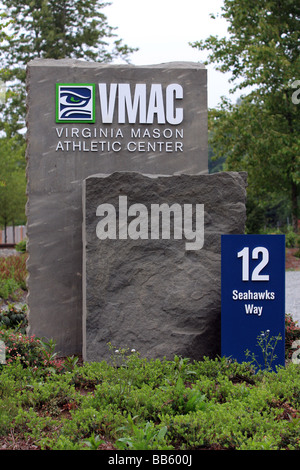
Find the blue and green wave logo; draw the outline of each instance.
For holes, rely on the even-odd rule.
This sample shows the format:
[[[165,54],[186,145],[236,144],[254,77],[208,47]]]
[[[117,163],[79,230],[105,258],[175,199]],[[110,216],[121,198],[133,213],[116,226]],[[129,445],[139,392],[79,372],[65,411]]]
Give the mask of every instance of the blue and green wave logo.
[[[95,84],[56,84],[56,123],[76,123],[85,122],[94,123],[95,121]]]

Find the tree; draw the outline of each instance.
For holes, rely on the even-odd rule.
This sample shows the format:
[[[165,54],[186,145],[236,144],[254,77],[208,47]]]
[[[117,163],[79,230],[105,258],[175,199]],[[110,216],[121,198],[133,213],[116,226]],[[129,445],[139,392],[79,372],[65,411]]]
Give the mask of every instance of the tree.
[[[98,0],[2,0],[0,6],[0,17],[2,21],[2,28],[0,25],[0,62],[3,66],[0,70],[0,80],[11,83],[7,95],[7,101],[4,110],[4,120],[1,128],[5,128],[6,132],[12,135],[24,126],[25,108],[25,86],[26,64],[31,60],[37,58],[50,58],[54,59],[71,58],[90,60],[107,63],[118,57],[127,61],[130,54],[135,50],[123,44],[121,40],[116,38],[115,28],[108,25],[107,19],[102,10],[110,3],[103,3]]]
[[[116,38],[115,29],[108,25],[107,19],[102,10],[110,3],[103,3],[98,0],[0,0],[0,87],[1,91],[0,111],[2,118],[0,122],[1,135],[0,140],[0,223],[5,227],[11,223],[23,223],[25,218],[25,204],[26,200],[25,191],[26,184],[25,171],[25,143],[24,134],[20,131],[25,125],[25,114],[26,92],[25,88],[26,64],[31,60],[37,58],[75,58],[107,63],[118,57],[128,62],[128,57],[135,50],[123,44],[121,39]],[[6,94],[2,89],[2,84],[6,84]]]
[[[14,138],[10,138],[6,137],[0,138],[0,217],[0,223],[4,228],[6,241],[6,229],[9,224],[15,225],[25,223],[26,185],[25,169],[24,146],[20,145],[19,139],[16,135]]]
[[[215,155],[219,157],[227,156],[226,164],[228,169],[247,170],[249,177],[249,193],[269,200],[275,194],[288,195],[292,213],[293,228],[296,232],[299,215],[299,187],[300,181],[299,150],[300,105],[293,98],[295,91],[293,87],[296,79],[300,77],[299,33],[300,6],[298,0],[224,0],[221,16],[227,19],[229,38],[221,38],[211,36],[203,41],[196,42],[191,45],[201,51],[210,50],[207,62],[216,64],[219,71],[232,73],[232,82],[237,83],[232,91],[251,87],[250,93],[234,105],[228,100],[223,99],[220,109],[210,111],[210,123],[213,130],[211,142]]]

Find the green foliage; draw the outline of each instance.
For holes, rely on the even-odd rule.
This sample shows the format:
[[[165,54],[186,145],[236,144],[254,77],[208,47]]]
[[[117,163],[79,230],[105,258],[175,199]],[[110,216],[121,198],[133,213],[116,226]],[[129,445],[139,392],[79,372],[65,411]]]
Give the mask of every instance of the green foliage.
[[[290,359],[293,353],[293,349],[292,347],[294,342],[300,340],[300,328],[294,320],[293,321],[292,315],[286,313],[285,318],[285,347],[286,357]]]
[[[115,39],[110,49],[108,40],[116,38],[115,28],[109,26],[105,15],[102,11],[109,3],[101,3],[97,0],[65,0],[61,2],[55,0],[49,1],[34,0],[30,2],[23,0],[3,0],[2,15],[10,23],[9,32],[2,46],[4,57],[9,64],[25,64],[33,58],[50,58],[57,59],[69,57],[104,62],[111,62],[116,56],[126,58],[132,50],[122,43],[121,39]],[[23,35],[25,29],[27,34]]]
[[[176,355],[173,360],[147,360],[131,349],[114,348],[109,344],[112,360],[81,364],[76,357],[58,358],[54,342],[26,336],[12,330],[1,329],[0,339],[6,346],[6,364],[0,366],[0,436],[30,439],[38,448],[48,450],[94,450],[98,449],[159,450],[225,449],[246,450],[300,450],[300,366],[291,362],[274,372],[256,373],[250,361],[241,364],[224,358],[211,359],[205,356],[201,361],[193,361]],[[299,337],[299,332],[291,317],[286,315],[287,348],[293,340]]]
[[[300,246],[300,236],[294,232],[290,230],[285,234],[286,247],[289,248],[293,248],[299,246]]]
[[[209,60],[218,64],[217,69],[223,72],[230,70],[233,75],[233,79],[242,78],[242,82],[238,84],[235,88],[244,88],[250,86],[260,86],[263,91],[281,87],[286,81],[295,79],[295,73],[299,58],[297,47],[299,36],[299,29],[298,25],[300,12],[298,2],[294,0],[287,0],[283,3],[279,3],[275,0],[224,0],[221,16],[228,21],[229,38],[220,38],[212,36],[203,41],[198,41],[191,45],[202,50],[206,49],[210,51]],[[265,67],[266,63],[270,67]]]
[[[278,341],[282,340],[281,333],[276,336],[270,336],[270,329],[262,332],[257,338],[257,344],[262,354],[263,363],[259,362],[256,355],[253,352],[246,350],[245,355],[248,361],[255,366],[258,370],[269,371],[273,369],[272,365],[277,356],[275,352]]]
[[[56,59],[72,58],[90,60],[107,63],[118,57],[127,61],[129,56],[134,50],[123,43],[115,34],[115,28],[109,25],[106,16],[102,10],[110,4],[96,0],[66,0],[62,1],[54,0],[2,0],[0,7],[0,17],[2,21],[0,28],[0,57],[1,61],[0,80],[8,84],[6,96],[6,102],[3,108],[5,118],[1,124],[0,128],[5,129],[8,134],[14,134],[25,125],[25,68],[27,63],[35,58]]]
[[[15,361],[19,362],[26,367],[37,367],[44,364],[45,357],[44,352],[42,349],[40,340],[33,337],[28,337],[22,334],[11,330],[7,330],[3,328],[0,332],[0,340],[4,342],[6,347],[6,363],[9,364]],[[4,320],[1,321],[4,323]]]
[[[87,439],[83,441],[90,449],[91,450],[97,450],[100,444],[104,443],[104,440],[100,439],[101,438],[97,435],[96,437],[93,432],[92,435]]]
[[[299,146],[300,106],[293,102],[293,84],[300,76],[300,63],[298,50],[299,40],[299,29],[298,25],[300,16],[299,2],[295,0],[288,0],[284,2],[260,0],[224,0],[221,16],[228,21],[229,38],[210,36],[206,40],[194,42],[192,46],[209,53],[207,62],[217,64],[216,68],[223,72],[232,72],[232,82],[237,82],[232,91],[239,89],[251,90],[244,96],[235,104],[224,98],[218,109],[211,110],[209,116],[210,142],[215,158],[226,159],[225,169],[233,171],[248,171],[248,195],[252,204],[264,209],[278,199],[288,198],[288,208],[293,220],[293,230],[297,231],[300,174],[299,169]]]
[[[26,262],[27,256],[25,253],[24,255],[3,257],[0,258],[0,297],[6,300],[10,297],[12,297],[12,300],[17,300],[20,294],[20,290],[25,291],[27,288],[26,284],[27,274]]]
[[[19,136],[12,137],[14,138],[6,137],[0,138],[0,166],[1,170],[0,175],[0,225],[4,227],[4,230],[10,224],[23,224],[25,220],[26,187],[25,166],[25,141]]]
[[[33,373],[30,366],[24,367],[20,361],[11,362],[0,369],[0,434],[6,436],[13,430],[15,437],[20,434],[29,438],[41,449],[70,450],[92,450],[101,448],[108,443],[111,449],[149,450],[189,450],[206,448],[213,449],[257,450],[300,449],[300,367],[292,363],[275,373],[255,374],[249,363],[239,364],[223,359],[206,358],[196,363],[177,357],[172,361],[144,360],[134,353],[135,373],[131,378],[130,388],[122,386],[122,400],[118,396],[121,381],[129,380],[129,375],[125,378],[122,368],[105,362],[85,364],[74,364],[72,369],[49,373],[49,363],[39,367],[47,372]],[[125,361],[132,361],[131,353]]]
[[[13,300],[17,300],[19,296],[19,286],[17,282],[13,279],[9,278],[9,279],[0,280],[0,297],[3,299],[7,300],[10,298]]]
[[[133,436],[127,437],[119,438],[116,443],[117,448],[124,450],[126,449],[135,450],[147,450],[156,449],[160,450],[165,449],[172,449],[172,446],[167,446],[164,442],[164,438],[167,432],[167,428],[168,427],[164,426],[158,430],[156,426],[151,422],[148,421],[142,429],[134,424],[134,419],[129,415],[127,416],[128,422],[128,426],[122,429],[126,434],[127,429]]]
[[[0,313],[0,329],[11,329],[17,331],[19,331],[24,334],[26,333],[26,329],[28,325],[27,310],[27,304],[19,308],[12,304],[9,304],[7,309],[3,309]]]
[[[27,239],[24,239],[22,240],[18,243],[17,243],[15,247],[16,251],[20,252],[21,253],[26,253],[27,249]]]
[[[116,35],[115,28],[110,26],[103,11],[110,3],[103,3],[98,0],[43,0],[2,0],[0,4],[0,109],[0,129],[1,133],[0,144],[0,226],[23,224],[26,220],[25,213],[26,196],[25,155],[25,141],[24,132],[26,125],[26,91],[25,87],[26,69],[28,62],[37,58],[52,59],[62,59],[66,58],[90,60],[107,63],[111,62],[117,57],[127,62],[130,55],[135,49],[127,46]]]
[[[266,209],[257,203],[257,199],[251,196],[251,193],[248,192],[248,195],[246,203],[246,214],[247,216],[245,229],[247,234],[256,234],[260,232],[264,227],[266,223],[265,219],[266,219]]]

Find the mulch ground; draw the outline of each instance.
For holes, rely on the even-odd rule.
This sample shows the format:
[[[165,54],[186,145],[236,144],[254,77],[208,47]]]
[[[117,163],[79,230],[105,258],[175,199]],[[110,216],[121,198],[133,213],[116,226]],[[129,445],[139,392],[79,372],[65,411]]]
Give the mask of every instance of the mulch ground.
[[[296,248],[288,248],[286,251],[286,270],[300,270],[300,258],[295,256],[295,253],[300,249]]]

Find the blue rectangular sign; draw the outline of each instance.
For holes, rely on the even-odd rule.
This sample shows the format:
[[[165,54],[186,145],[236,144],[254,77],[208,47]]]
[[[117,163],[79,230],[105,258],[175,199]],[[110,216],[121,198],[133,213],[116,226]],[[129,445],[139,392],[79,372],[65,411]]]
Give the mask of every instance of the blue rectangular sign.
[[[248,362],[255,356],[258,368],[276,370],[276,366],[285,364],[285,235],[221,235],[221,246],[222,261],[221,270],[221,292],[222,304],[221,327],[221,354],[241,362]]]

